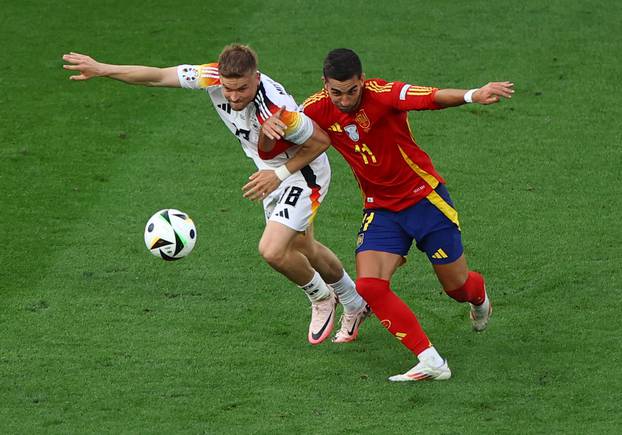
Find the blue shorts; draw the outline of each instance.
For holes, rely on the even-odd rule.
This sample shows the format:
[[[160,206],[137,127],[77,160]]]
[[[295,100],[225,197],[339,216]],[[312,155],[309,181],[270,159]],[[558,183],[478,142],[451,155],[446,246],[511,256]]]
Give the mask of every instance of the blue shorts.
[[[384,209],[365,209],[362,224],[358,234],[356,253],[369,250],[385,252],[406,256],[414,240],[419,251],[425,252],[432,264],[446,264],[454,262],[462,255],[463,251],[458,216],[447,190],[443,184],[439,184],[436,189],[425,198],[416,204],[401,211],[395,212]]]

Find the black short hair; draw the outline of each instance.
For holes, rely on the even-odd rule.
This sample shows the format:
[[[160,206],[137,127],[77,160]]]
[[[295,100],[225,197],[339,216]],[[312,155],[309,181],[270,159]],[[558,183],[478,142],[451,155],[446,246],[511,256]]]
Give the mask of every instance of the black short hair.
[[[360,78],[362,74],[362,65],[359,57],[354,51],[344,48],[338,48],[329,52],[324,61],[323,72],[325,78],[331,78],[340,81],[345,81],[354,77]]]

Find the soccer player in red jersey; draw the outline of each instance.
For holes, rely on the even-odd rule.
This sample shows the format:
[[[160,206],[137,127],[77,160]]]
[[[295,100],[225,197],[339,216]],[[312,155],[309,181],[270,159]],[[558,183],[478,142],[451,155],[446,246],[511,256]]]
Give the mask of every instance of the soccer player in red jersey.
[[[350,49],[337,49],[330,52],[324,62],[324,89],[303,102],[304,112],[329,134],[332,144],[343,156],[351,167],[364,196],[363,221],[358,235],[356,253],[357,278],[356,287],[384,326],[419,358],[419,363],[405,373],[390,377],[391,381],[445,380],[452,376],[447,364],[430,342],[412,311],[390,288],[390,280],[397,268],[403,264],[413,241],[418,249],[426,253],[445,292],[456,301],[469,303],[473,328],[477,331],[485,330],[492,310],[482,275],[469,269],[463,251],[458,216],[442,178],[435,169],[429,157],[413,140],[408,122],[407,112],[411,110],[435,110],[469,103],[492,104],[503,98],[512,98],[513,84],[509,82],[494,82],[473,90],[443,89],[417,86],[406,83],[365,78],[359,57]],[[274,117],[262,129],[271,140],[282,136],[284,124]]]

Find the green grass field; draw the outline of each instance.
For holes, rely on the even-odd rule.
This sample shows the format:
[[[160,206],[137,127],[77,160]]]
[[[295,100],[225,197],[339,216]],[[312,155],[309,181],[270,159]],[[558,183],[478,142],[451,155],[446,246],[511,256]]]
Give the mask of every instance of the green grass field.
[[[57,4],[29,0],[4,2],[0,25],[3,49],[0,53],[0,198],[3,247],[0,251],[0,434],[59,433],[318,434],[619,433],[622,427],[621,273],[622,119],[620,80],[622,44],[622,5],[613,1],[439,2],[337,2],[305,1],[220,4],[199,1],[134,3],[71,0]],[[209,62],[230,42],[250,43],[258,52],[262,70],[285,85],[299,102],[320,88],[322,58],[332,47],[351,47],[361,55],[367,75],[433,86],[469,88],[495,80],[515,81],[516,97],[493,107],[472,106],[410,115],[415,136],[446,179],[461,216],[466,252],[472,267],[485,273],[495,310],[489,329],[480,335],[471,332],[466,308],[444,296],[424,256],[414,249],[392,286],[413,308],[433,342],[449,362],[455,377],[446,382],[393,385],[385,378],[410,368],[416,360],[373,319],[365,324],[355,344],[310,346],[305,340],[310,312],[304,294],[263,263],[256,251],[263,224],[262,208],[241,198],[241,188],[253,168],[201,92],[133,87],[106,79],[71,83],[60,56],[69,51],[85,52],[104,62],[161,66]],[[361,214],[360,194],[345,162],[330,150],[334,175],[331,191],[318,216],[315,236],[334,250],[354,276],[353,248]],[[142,239],[144,224],[154,211],[171,206],[186,211],[196,220],[199,236],[195,251],[181,262],[165,263],[148,254]]]

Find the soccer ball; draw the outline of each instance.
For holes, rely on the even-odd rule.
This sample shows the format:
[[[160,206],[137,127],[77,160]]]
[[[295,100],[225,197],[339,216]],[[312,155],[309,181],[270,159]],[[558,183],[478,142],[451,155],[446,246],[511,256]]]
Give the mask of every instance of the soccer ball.
[[[147,222],[144,233],[144,240],[147,247],[153,255],[168,261],[178,260],[188,255],[194,247],[197,235],[195,226],[192,220],[187,214],[175,209],[164,209],[155,213]]]

